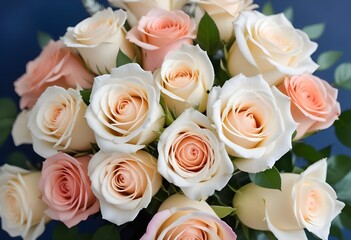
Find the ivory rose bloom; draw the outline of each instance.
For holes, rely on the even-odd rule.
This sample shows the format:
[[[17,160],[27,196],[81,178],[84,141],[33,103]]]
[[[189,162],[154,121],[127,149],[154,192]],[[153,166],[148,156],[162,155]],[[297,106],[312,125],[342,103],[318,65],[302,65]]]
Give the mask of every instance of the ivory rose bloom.
[[[131,26],[135,26],[141,17],[146,15],[151,9],[156,8],[160,8],[166,10],[172,11],[173,10],[179,10],[183,8],[183,7],[187,2],[187,0],[109,0],[108,2],[113,6],[120,8],[122,8],[126,10],[128,14],[128,19],[127,19]]]
[[[39,187],[42,194],[42,200],[48,205],[48,209],[45,212],[50,218],[61,221],[69,228],[77,225],[80,221],[85,220],[91,215],[99,211],[99,203],[91,189],[91,183],[88,174],[88,166],[91,156],[89,155],[74,158],[67,154],[63,153],[60,153],[48,158],[43,162],[42,175],[39,183]]]
[[[208,204],[204,201],[196,201],[188,199],[183,195],[175,194],[168,198],[160,207],[159,212],[154,215],[147,227],[146,233],[142,236],[141,240],[149,240],[153,239],[157,240],[170,239],[178,240],[185,239],[193,239],[204,240],[208,239],[229,240],[236,240],[237,237],[230,226],[219,218],[216,215]]]
[[[37,58],[27,64],[26,69],[26,73],[16,80],[14,84],[16,93],[21,97],[20,102],[20,108],[22,109],[26,108],[31,109],[39,97],[45,90],[47,87],[55,85],[65,88],[75,88],[79,86],[83,88],[89,88],[92,86],[93,76],[90,72],[85,69],[83,61],[60,41],[50,41]]]
[[[127,34],[127,39],[138,46],[142,49],[142,68],[149,71],[153,71],[161,66],[165,55],[169,52],[178,49],[183,44],[192,44],[196,36],[195,32],[196,30],[196,25],[186,13],[180,10],[169,11],[158,8],[154,8],[141,18],[137,26],[134,26]]]
[[[135,152],[154,140],[159,136],[159,133],[164,124],[164,112],[159,102],[160,98],[160,94],[153,81],[152,74],[143,70],[137,63],[131,63],[112,70],[111,75],[103,75],[96,78],[92,90],[89,106],[86,113],[86,117],[89,125],[95,133],[97,143],[101,150],[108,152],[122,151],[123,152]]]
[[[222,88],[218,87],[214,87],[210,93],[207,108],[207,115],[212,121],[218,133],[220,140],[224,142],[227,151],[231,156],[238,157],[234,160],[234,164],[241,170],[246,172],[255,173],[262,171],[272,167],[276,161],[292,148],[291,137],[296,128],[296,124],[293,119],[290,112],[290,99],[279,91],[276,87],[270,87],[266,81],[259,75],[250,78],[240,74],[225,82]]]
[[[45,158],[49,157],[55,154],[59,151],[68,152],[83,152],[91,149],[91,143],[95,142],[93,131],[89,127],[84,117],[87,107],[80,94],[79,90],[69,89],[67,90],[57,86],[53,86],[46,89],[44,93],[40,97],[30,113],[27,126],[31,131],[33,143],[33,148],[36,153]]]
[[[44,213],[46,206],[40,197],[41,194],[38,188],[38,185],[40,177],[40,172],[30,172],[27,170],[17,167],[5,164],[0,169],[0,214],[2,225],[2,229],[6,231],[12,237],[20,236],[25,240],[35,240],[45,231],[45,223],[50,220]]]
[[[219,141],[215,130],[211,125],[211,123],[207,117],[194,109],[187,109],[168,127],[164,131],[161,135],[158,144],[158,172],[169,182],[181,188],[184,194],[191,199],[197,200],[206,199],[213,194],[215,190],[219,191],[227,184],[231,177],[234,170],[233,165],[226,151],[223,143]]]
[[[171,112],[178,116],[186,109],[192,107],[196,107],[200,112],[204,112],[206,109],[208,94],[212,87],[214,82],[214,70],[211,62],[207,54],[197,44],[196,46],[184,44],[177,50],[171,52],[166,55],[161,67],[154,72],[154,77],[157,87],[159,88],[167,106]]]
[[[202,16],[205,10],[209,14],[216,24],[218,28],[220,35],[221,39],[223,39],[227,43],[233,35],[233,23],[237,18],[239,16],[240,12],[245,10],[249,11],[254,9],[258,7],[258,4],[253,4],[253,0],[192,0],[192,2],[196,2],[199,6],[202,11],[200,11],[200,15]]]
[[[121,51],[132,59],[134,56],[133,47],[131,43],[126,40],[126,31],[123,25],[124,25],[127,18],[126,12],[122,10],[113,11],[111,8],[107,8],[96,13],[92,16],[85,19],[79,23],[74,27],[69,27],[66,33],[62,39],[67,47],[73,48],[78,51],[81,56],[84,60],[86,64],[95,74],[100,75],[104,73],[110,73],[112,68],[116,67],[116,60],[118,52]]]
[[[332,87],[328,82],[310,74],[303,74],[301,75],[286,77],[283,83],[278,87],[282,92],[291,98],[291,110],[294,120],[299,124],[297,128],[297,133],[294,140],[297,140],[301,138],[306,134],[316,131],[328,128],[337,120],[341,112],[340,105],[337,101],[338,90]]]
[[[246,185],[238,190],[234,197],[233,204],[236,210],[236,215],[242,223],[251,228],[264,231],[269,230],[279,239],[290,240],[300,239],[302,240],[307,238],[304,232],[304,228],[313,233],[320,238],[324,240],[328,239],[331,222],[341,211],[345,204],[337,200],[336,194],[332,187],[326,182],[327,166],[326,158],[311,165],[301,174],[285,173],[281,174],[282,184],[282,191],[270,189],[260,187],[252,183]]]
[[[236,39],[229,52],[227,60],[229,73],[233,76],[242,73],[247,76],[254,76],[258,74],[262,74],[264,79],[271,85],[279,85],[287,75],[298,75],[307,72],[312,73],[319,67],[311,58],[311,54],[316,50],[317,46],[316,42],[311,42],[306,33],[300,30],[294,28],[287,18],[282,14],[266,16],[256,11],[243,11],[234,23],[234,32]]]
[[[151,201],[152,197],[157,193],[161,186],[162,182],[162,177],[157,171],[156,159],[150,154],[142,150],[132,154],[118,152],[112,153],[105,153],[100,151],[93,156],[89,164],[88,171],[92,184],[92,189],[95,195],[99,200],[103,219],[107,220],[118,225],[134,220],[141,209],[146,208]]]

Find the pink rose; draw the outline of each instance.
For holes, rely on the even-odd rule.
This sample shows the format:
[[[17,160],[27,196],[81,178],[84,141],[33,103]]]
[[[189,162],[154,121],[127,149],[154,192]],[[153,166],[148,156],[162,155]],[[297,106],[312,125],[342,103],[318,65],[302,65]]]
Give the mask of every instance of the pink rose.
[[[81,59],[69,49],[65,47],[62,41],[50,41],[37,58],[27,64],[26,69],[26,73],[16,80],[14,84],[16,93],[21,97],[20,104],[21,109],[27,108],[31,109],[42,92],[44,92],[47,87],[54,85],[60,86],[64,88],[76,88],[78,84],[81,88],[91,88],[93,80],[93,75],[85,69],[84,65]]]
[[[127,39],[142,48],[143,56],[143,62],[142,62],[144,70],[152,71],[160,67],[166,54],[167,53],[172,50],[178,49],[183,43],[192,44],[192,40],[196,37],[195,33],[196,25],[187,14],[180,10],[173,11],[169,11],[157,8],[154,8],[145,16],[141,18],[137,26],[133,27],[127,34]]]
[[[236,240],[237,238],[231,227],[219,218],[205,201],[190,200],[183,195],[175,194],[170,197],[161,205],[158,213],[153,216],[147,227],[146,233],[142,236],[141,240],[147,240],[156,239],[154,240],[171,239],[177,240],[184,239],[194,239],[203,240],[207,239],[228,240]]]
[[[317,77],[310,74],[301,75],[286,77],[283,83],[278,87],[282,92],[291,98],[291,110],[294,120],[299,124],[297,128],[297,134],[294,139],[296,140],[302,138],[305,134],[320,130],[325,129],[331,126],[340,114],[340,105],[337,99],[338,90],[330,86],[329,83]]]
[[[74,158],[64,153],[59,153],[43,161],[42,176],[40,180],[39,187],[42,194],[42,200],[48,205],[48,209],[45,212],[50,218],[62,221],[67,227],[71,227],[77,224],[82,220],[86,220],[88,216],[93,214],[99,211],[99,203],[91,189],[91,182],[87,174],[88,166],[91,156],[88,155]]]

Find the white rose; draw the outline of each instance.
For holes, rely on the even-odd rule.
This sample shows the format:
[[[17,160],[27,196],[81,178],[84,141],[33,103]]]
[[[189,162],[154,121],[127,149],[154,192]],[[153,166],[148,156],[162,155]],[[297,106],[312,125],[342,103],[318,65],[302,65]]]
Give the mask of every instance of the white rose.
[[[261,75],[249,78],[240,74],[225,82],[222,88],[218,87],[214,87],[210,93],[207,108],[207,116],[212,120],[220,138],[226,146],[226,149],[229,155],[237,157],[233,163],[242,171],[254,173],[262,171],[273,166],[276,161],[280,159],[291,147],[291,137],[296,128],[296,124],[293,119],[290,112],[290,99],[279,91],[276,87],[270,87]]]
[[[99,75],[110,72],[112,67],[116,67],[116,61],[117,55],[120,50],[132,59],[134,54],[132,45],[126,38],[126,31],[123,26],[127,18],[127,14],[122,10],[111,11],[113,10],[111,8],[107,8],[96,13],[91,17],[85,19],[79,23],[74,27],[69,27],[66,33],[62,38],[64,44],[68,47],[76,49],[83,59],[88,67],[95,73]]]
[[[229,181],[234,170],[233,165],[227,153],[226,153],[224,144],[218,140],[217,135],[208,118],[199,112],[193,109],[186,109],[161,135],[158,144],[158,171],[167,181],[181,188],[185,195],[191,199],[198,200],[205,199],[214,193],[215,190],[221,190]]]
[[[298,75],[307,72],[312,73],[319,67],[311,58],[311,54],[316,50],[317,46],[316,42],[311,42],[307,34],[300,30],[294,28],[287,18],[282,14],[266,16],[256,11],[251,12],[245,11],[240,14],[238,18],[234,23],[234,31],[236,39],[229,52],[227,60],[229,73],[233,76],[242,73],[248,76],[254,76],[258,74],[262,74],[264,79],[271,85],[279,85],[283,80],[286,75]]]
[[[192,0],[192,2],[197,2],[201,10],[196,12],[196,18],[200,19],[203,15],[205,10],[215,22],[218,28],[220,35],[221,39],[222,39],[227,43],[233,35],[233,23],[237,18],[239,16],[240,12],[245,10],[249,11],[254,9],[258,7],[258,4],[253,4],[253,0],[196,0]]]
[[[41,156],[46,158],[56,154],[60,151],[70,153],[82,152],[91,149],[91,143],[95,142],[94,134],[87,124],[85,117],[84,117],[87,107],[80,94],[79,90],[69,89],[67,90],[61,87],[55,86],[47,88],[43,94],[39,98],[30,113],[28,121],[28,127],[31,131],[34,151]]]
[[[93,156],[89,163],[88,171],[92,184],[92,189],[95,196],[99,199],[102,217],[111,222],[120,225],[133,220],[138,214],[141,209],[146,208],[154,196],[160,188],[162,183],[162,177],[157,171],[157,166],[156,159],[150,154],[142,150],[132,154],[118,152],[112,153],[105,153],[100,151]]]
[[[161,67],[154,72],[154,76],[157,87],[159,88],[168,108],[178,116],[187,108],[192,107],[196,107],[200,112],[204,112],[206,109],[208,94],[207,92],[212,88],[214,81],[214,70],[211,62],[207,54],[197,44],[196,46],[184,44],[177,50],[173,51],[166,55]]]
[[[20,236],[25,240],[35,240],[45,231],[45,224],[49,219],[44,213],[46,207],[45,203],[41,200],[41,194],[38,187],[40,176],[40,172],[30,172],[21,168],[5,164],[0,169],[0,215],[2,223],[2,228],[12,237]]]
[[[323,159],[310,166],[300,175],[299,174],[285,173],[281,174],[282,183],[282,187],[281,191],[272,189],[262,188],[252,183],[246,185],[238,190],[235,195],[233,200],[233,204],[236,210],[236,214],[241,222],[251,228],[259,230],[270,230],[279,239],[289,240],[302,239],[307,239],[303,229],[305,228],[323,240],[327,240],[332,220],[340,213],[345,204],[337,200],[336,194],[332,187],[326,182],[327,164],[326,159]]]
[[[160,95],[159,91],[154,84],[151,72],[144,71],[138,64],[131,63],[112,70],[111,75],[103,75],[95,78],[90,99],[90,104],[86,113],[86,117],[89,125],[95,133],[97,143],[101,150],[108,152],[122,151],[123,152],[134,152],[140,149],[157,138],[165,120],[163,110],[159,102]]]
[[[122,8],[126,10],[128,14],[128,21],[131,25],[132,26],[136,25],[138,21],[141,17],[146,15],[152,8],[159,8],[171,11],[175,10],[179,10],[183,8],[183,7],[187,2],[187,0],[108,0],[109,3],[113,6],[118,8]]]

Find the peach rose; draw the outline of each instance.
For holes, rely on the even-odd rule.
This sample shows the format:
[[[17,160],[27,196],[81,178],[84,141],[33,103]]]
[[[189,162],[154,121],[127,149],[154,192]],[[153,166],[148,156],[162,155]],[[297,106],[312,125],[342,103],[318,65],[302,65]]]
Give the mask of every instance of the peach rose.
[[[238,238],[230,226],[219,218],[216,215],[208,204],[204,201],[197,201],[188,199],[183,195],[175,194],[165,200],[160,207],[159,212],[154,215],[147,227],[146,233],[142,236],[141,240],[148,240],[152,239],[157,240],[170,239],[174,240],[189,239],[205,240],[209,239],[228,240],[235,240]]]
[[[93,80],[93,75],[85,69],[83,61],[60,41],[50,41],[40,54],[35,60],[29,62],[26,67],[26,73],[16,80],[14,84],[16,93],[21,97],[20,102],[20,108],[22,109],[26,108],[31,109],[39,97],[45,90],[47,87],[55,85],[65,88],[75,88],[79,86],[83,88],[91,88]]]
[[[202,17],[205,11],[208,13],[215,22],[218,28],[220,35],[221,39],[223,39],[227,43],[233,35],[233,23],[237,18],[239,16],[240,12],[245,10],[249,11],[254,9],[258,7],[258,4],[253,4],[253,0],[196,0],[192,0],[192,2],[197,2],[201,10],[199,14],[197,11],[198,18]]]
[[[327,165],[326,158],[311,165],[301,174],[285,173],[281,174],[282,184],[281,191],[270,189],[260,187],[252,183],[246,185],[239,189],[236,193],[233,200],[233,205],[236,210],[236,215],[242,223],[251,228],[265,231],[269,230],[279,239],[307,239],[304,228],[311,232],[323,240],[327,240],[332,221],[341,211],[345,204],[337,200],[336,194],[332,187],[326,182]]]
[[[40,172],[30,172],[27,170],[17,167],[5,164],[0,169],[0,215],[3,229],[12,237],[20,236],[25,240],[35,240],[45,231],[45,223],[49,221],[49,218],[43,213],[47,206],[40,198],[41,194],[39,190],[38,185],[40,178]]]
[[[116,67],[116,61],[117,55],[120,50],[133,60],[134,55],[133,46],[126,38],[126,32],[124,25],[128,15],[122,9],[114,11],[110,8],[107,8],[96,13],[92,16],[83,20],[74,27],[69,27],[66,33],[62,39],[66,46],[77,50],[84,60],[87,66],[95,73],[99,75],[110,72],[112,68]]]
[[[169,11],[157,8],[153,8],[147,15],[142,17],[138,23],[138,25],[132,28],[127,34],[127,39],[142,48],[142,65],[145,70],[154,71],[155,69],[160,67],[166,54],[171,51],[179,48],[183,43],[192,44],[193,40],[195,37],[196,25],[187,14],[180,10],[173,11]]]
[[[61,221],[69,228],[88,218],[88,216],[93,214],[99,211],[99,202],[93,194],[91,188],[91,183],[88,174],[88,166],[91,156],[88,155],[75,158],[65,153],[60,153],[48,158],[43,162],[42,175],[39,183],[39,187],[42,194],[42,200],[48,205],[48,209],[45,212],[50,218]]]
[[[162,177],[157,171],[156,159],[150,154],[142,150],[133,154],[121,153],[122,152],[106,153],[100,151],[94,155],[89,164],[88,171],[92,184],[92,190],[100,202],[102,217],[107,220],[118,225],[134,220],[141,209],[146,208],[151,201],[152,197],[158,192],[162,184]]]
[[[198,45],[194,46],[193,45],[183,44],[179,49],[171,52],[166,55],[161,67],[154,72],[154,77],[157,87],[159,88],[167,106],[171,112],[178,116],[187,108],[192,107],[196,107],[200,112],[204,112],[206,109],[208,94],[207,92],[211,90],[214,82],[214,70],[211,62],[206,52],[201,49]]]
[[[87,107],[80,94],[79,90],[69,89],[67,90],[57,86],[51,86],[40,96],[30,113],[27,127],[30,129],[32,137],[34,151],[41,156],[45,158],[49,157],[55,154],[59,151],[76,153],[86,151],[91,149],[91,143],[95,143],[95,140],[93,132],[89,127],[85,118],[84,117]]]
[[[128,14],[128,21],[131,26],[135,26],[141,17],[146,15],[152,8],[160,8],[171,11],[174,10],[179,10],[183,8],[183,7],[187,2],[187,0],[108,0],[109,3],[113,6],[118,8],[122,8],[126,10]]]
[[[330,127],[338,117],[341,111],[339,102],[337,102],[338,89],[331,87],[329,83],[311,74],[304,74],[301,75],[286,77],[283,83],[278,87],[282,92],[291,98],[291,110],[294,120],[299,124],[297,128],[297,133],[294,139],[295,140],[301,139],[306,134],[310,133]]]
[[[225,82],[222,88],[218,87],[214,87],[210,93],[207,108],[207,115],[213,122],[220,139],[226,145],[226,149],[229,155],[236,157],[233,162],[240,170],[253,173],[259,172],[272,167],[276,161],[292,148],[291,138],[296,128],[296,124],[293,119],[290,112],[290,99],[279,91],[276,87],[270,87],[266,81],[259,75],[249,78],[240,74]]]
[[[219,191],[227,184],[231,177],[234,170],[233,164],[225,150],[224,144],[220,142],[215,131],[207,117],[194,109],[187,109],[168,127],[164,131],[161,135],[158,144],[158,171],[167,181],[181,188],[185,195],[191,199],[197,200],[206,199],[213,194],[215,190]]]
[[[264,79],[268,82],[270,86],[274,85],[277,86],[283,81],[285,76],[290,75],[298,75],[307,72],[312,73],[319,67],[311,58],[311,54],[317,49],[317,44],[309,39],[308,35],[299,29],[295,29],[289,20],[282,13],[274,15],[266,16],[256,11],[243,11],[234,23],[235,42],[230,49],[227,59],[229,73],[233,76],[241,73],[247,76],[254,76],[262,73]]]
[[[160,94],[153,81],[152,74],[143,70],[137,63],[131,63],[112,70],[111,75],[103,75],[96,78],[95,79],[90,99],[90,104],[86,113],[86,118],[89,125],[94,131],[97,143],[101,150],[108,152],[122,151],[131,153],[143,148],[147,144],[155,140],[159,135],[160,130],[165,122],[163,109],[159,103],[160,98]]]

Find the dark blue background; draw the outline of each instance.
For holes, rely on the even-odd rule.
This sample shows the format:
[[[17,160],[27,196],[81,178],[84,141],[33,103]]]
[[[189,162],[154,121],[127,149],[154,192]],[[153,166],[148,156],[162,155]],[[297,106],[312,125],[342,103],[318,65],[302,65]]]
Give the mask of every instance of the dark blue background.
[[[64,0],[56,1],[34,0],[10,0],[6,1],[1,1],[0,16],[0,51],[1,55],[0,70],[0,97],[10,97],[14,99],[18,102],[18,98],[14,92],[13,87],[13,82],[25,72],[25,66],[27,62],[35,58],[41,51],[37,41],[37,31],[39,30],[50,34],[55,40],[64,35],[67,27],[76,25],[80,21],[89,16],[81,4],[80,0]],[[323,22],[327,24],[325,32],[321,38],[317,40],[319,46],[317,52],[312,56],[315,60],[320,53],[329,50],[338,50],[343,52],[341,59],[336,63],[351,62],[351,32],[350,28],[351,20],[351,0],[345,0],[330,1],[326,0],[272,0],[272,2],[275,12],[281,12],[291,5],[294,10],[294,18],[293,23],[296,28],[301,28],[307,25]],[[333,144],[332,152],[336,154],[340,153],[351,155],[350,149],[342,146],[335,137],[333,128],[319,132],[307,140],[318,148]],[[5,162],[10,152],[15,150],[11,137],[4,146],[0,147],[0,165]],[[351,98],[350,91],[340,90],[338,99],[341,103],[342,110],[351,109]],[[317,71],[316,75],[330,82],[334,82],[334,68],[324,71]],[[23,146],[19,149],[26,151],[29,157],[39,159],[36,155],[32,153],[30,146]],[[50,239],[53,224],[49,224],[45,234],[39,239]],[[9,239],[6,233],[0,230],[0,239]],[[267,0],[257,0],[256,3],[262,6]]]

